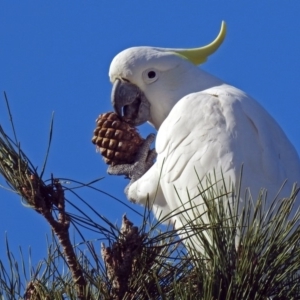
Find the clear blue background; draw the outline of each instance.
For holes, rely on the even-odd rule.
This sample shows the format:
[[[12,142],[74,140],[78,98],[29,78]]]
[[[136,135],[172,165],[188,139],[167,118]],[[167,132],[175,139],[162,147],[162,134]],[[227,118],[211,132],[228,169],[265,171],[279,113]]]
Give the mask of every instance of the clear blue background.
[[[110,99],[111,84],[108,79],[108,69],[111,61],[116,54],[127,47],[142,45],[183,48],[205,45],[217,36],[222,19],[226,21],[228,32],[224,43],[202,68],[247,92],[260,102],[280,124],[300,153],[299,123],[300,101],[300,58],[300,1],[292,1],[136,1],[6,1],[0,0],[0,92],[6,91],[12,110],[17,134],[23,148],[35,165],[41,167],[47,146],[51,113],[55,111],[54,135],[45,178],[49,178],[51,173],[56,177],[72,178],[85,182],[105,176],[96,186],[127,202],[123,191],[128,181],[120,177],[106,177],[106,166],[91,143],[91,139],[96,117],[101,113],[111,110]],[[17,253],[19,244],[25,253],[31,245],[35,262],[45,256],[46,237],[50,232],[48,226],[40,215],[22,205],[19,197],[0,188],[0,259],[5,259],[5,232],[7,232],[12,251]],[[138,225],[139,220],[133,212],[106,196],[86,191],[81,193],[94,208],[113,222],[119,222],[124,211]],[[4,97],[0,94],[0,123],[11,133]],[[153,130],[148,124],[140,130],[143,136]],[[77,205],[82,206],[72,195],[66,195]],[[89,238],[98,239],[96,234],[88,234]]]

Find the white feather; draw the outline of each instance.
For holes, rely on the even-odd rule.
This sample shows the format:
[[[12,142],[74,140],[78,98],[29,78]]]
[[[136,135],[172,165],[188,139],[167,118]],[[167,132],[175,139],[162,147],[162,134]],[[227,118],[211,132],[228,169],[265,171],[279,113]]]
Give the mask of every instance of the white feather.
[[[238,89],[229,85],[199,69],[188,61],[169,51],[165,53],[154,48],[142,47],[127,49],[116,57],[123,62],[121,66],[113,61],[110,73],[111,78],[117,78],[124,71],[131,76],[127,79],[138,85],[143,91],[151,104],[151,122],[158,130],[156,142],[157,162],[145,175],[130,186],[128,197],[144,205],[148,197],[155,202],[155,213],[157,217],[166,215],[175,210],[177,213],[183,202],[188,200],[188,192],[190,197],[196,197],[193,202],[199,205],[204,201],[201,197],[197,197],[199,180],[195,172],[206,186],[206,176],[216,174],[217,179],[224,177],[226,185],[236,184],[239,179],[242,165],[243,173],[241,195],[241,202],[248,188],[255,201],[261,188],[267,189],[269,201],[272,201],[285,180],[287,181],[280,194],[280,198],[289,196],[294,182],[300,183],[300,162],[298,154],[276,121],[252,98]],[[149,84],[144,83],[141,76],[142,71],[150,67],[159,70],[159,77],[156,82]],[[175,216],[173,219],[178,229],[182,222],[180,216]],[[299,207],[299,199],[295,207]],[[192,212],[189,217],[193,218]]]

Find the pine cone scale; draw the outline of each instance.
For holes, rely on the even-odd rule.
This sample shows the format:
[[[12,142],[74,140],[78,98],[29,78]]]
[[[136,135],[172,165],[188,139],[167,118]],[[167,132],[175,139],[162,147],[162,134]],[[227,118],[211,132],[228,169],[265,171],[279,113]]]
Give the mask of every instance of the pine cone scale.
[[[128,123],[118,117],[118,115],[113,112],[109,112],[100,115],[96,121],[96,128],[94,131],[94,135],[92,139],[92,143],[95,144],[103,157],[104,161],[108,164],[116,165],[119,164],[131,163],[133,162],[138,151],[144,140],[139,134],[136,128],[133,127]]]

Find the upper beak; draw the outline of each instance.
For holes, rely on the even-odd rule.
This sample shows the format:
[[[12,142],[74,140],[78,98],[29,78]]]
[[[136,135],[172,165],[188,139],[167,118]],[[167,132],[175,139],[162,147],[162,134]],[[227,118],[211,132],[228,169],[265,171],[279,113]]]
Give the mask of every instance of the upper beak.
[[[150,104],[142,91],[135,85],[129,82],[124,81],[119,79],[116,79],[113,85],[111,99],[112,104],[115,111],[119,116],[124,118],[132,123],[136,126],[140,125],[144,123],[150,119]]]

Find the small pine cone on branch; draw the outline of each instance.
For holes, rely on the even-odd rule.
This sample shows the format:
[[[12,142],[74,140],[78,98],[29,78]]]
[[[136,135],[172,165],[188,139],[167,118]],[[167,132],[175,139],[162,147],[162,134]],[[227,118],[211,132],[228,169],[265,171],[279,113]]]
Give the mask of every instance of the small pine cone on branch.
[[[102,155],[104,160],[107,164],[116,165],[120,164],[133,163],[136,155],[138,151],[144,140],[139,134],[136,128],[132,126],[127,122],[121,119],[116,113],[112,112],[107,112],[99,116],[96,121],[96,128],[91,142],[95,144]]]

